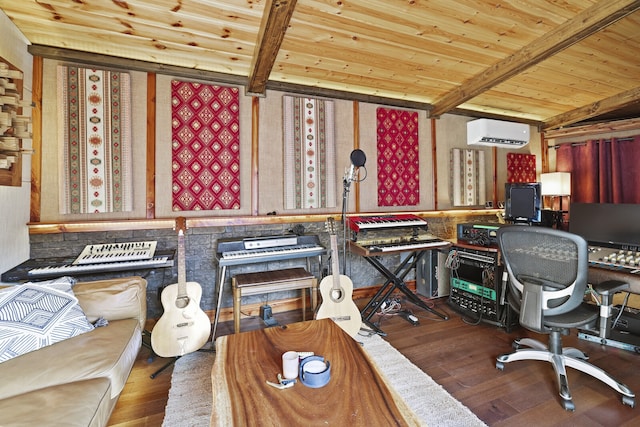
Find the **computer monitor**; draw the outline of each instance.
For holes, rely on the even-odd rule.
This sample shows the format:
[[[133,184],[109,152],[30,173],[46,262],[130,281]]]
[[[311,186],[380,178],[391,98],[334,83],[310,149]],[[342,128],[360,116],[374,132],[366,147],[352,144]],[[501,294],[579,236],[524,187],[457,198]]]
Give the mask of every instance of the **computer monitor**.
[[[570,232],[580,235],[591,244],[598,246],[607,246],[611,244],[618,246],[640,247],[640,224],[638,220],[640,216],[640,204],[581,203],[571,203],[569,227]]]
[[[541,183],[538,182],[534,183],[505,183],[505,219],[515,223],[534,223],[539,224],[542,220],[542,206]]]

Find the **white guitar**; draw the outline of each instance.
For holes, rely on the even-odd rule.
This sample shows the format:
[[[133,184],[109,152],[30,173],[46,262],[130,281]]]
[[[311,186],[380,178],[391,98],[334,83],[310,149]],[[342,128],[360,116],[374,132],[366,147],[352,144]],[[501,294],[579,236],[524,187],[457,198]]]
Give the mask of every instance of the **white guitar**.
[[[151,344],[154,352],[161,357],[176,357],[199,350],[208,341],[211,329],[211,323],[209,317],[200,307],[200,303],[202,292],[201,286],[196,282],[186,282],[185,259],[185,239],[186,221],[184,217],[176,218],[176,228],[178,232],[178,283],[165,287],[161,295],[161,301],[165,311],[154,327],[151,336]]]
[[[316,319],[330,318],[336,322],[340,327],[352,337],[355,337],[362,325],[362,320],[360,312],[352,299],[353,284],[349,277],[339,274],[338,247],[334,219],[329,217],[326,224],[327,230],[331,235],[332,267],[332,275],[324,277],[319,286],[322,297],[322,303],[316,314]]]

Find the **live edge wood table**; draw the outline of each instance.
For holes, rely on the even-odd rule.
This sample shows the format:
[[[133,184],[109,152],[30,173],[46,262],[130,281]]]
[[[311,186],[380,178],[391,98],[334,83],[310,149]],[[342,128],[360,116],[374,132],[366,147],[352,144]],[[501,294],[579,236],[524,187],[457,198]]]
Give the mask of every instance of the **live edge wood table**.
[[[346,333],[330,319],[321,319],[219,337],[216,341],[216,357],[212,370],[212,390],[213,406],[211,420],[211,426],[389,426],[420,425],[420,421],[394,390],[389,387],[360,344]],[[277,383],[277,374],[282,372],[282,354],[289,350],[313,352],[331,363],[331,378],[328,384],[321,388],[308,388],[298,381],[292,388],[280,390],[266,384],[267,380]]]

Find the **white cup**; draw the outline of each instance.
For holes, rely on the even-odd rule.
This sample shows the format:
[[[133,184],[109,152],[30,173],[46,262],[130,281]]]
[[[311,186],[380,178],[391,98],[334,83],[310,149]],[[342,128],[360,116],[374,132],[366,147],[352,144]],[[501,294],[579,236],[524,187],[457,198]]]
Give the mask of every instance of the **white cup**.
[[[297,351],[288,351],[282,354],[282,361],[283,377],[286,379],[294,379],[298,377],[299,361],[299,356]]]

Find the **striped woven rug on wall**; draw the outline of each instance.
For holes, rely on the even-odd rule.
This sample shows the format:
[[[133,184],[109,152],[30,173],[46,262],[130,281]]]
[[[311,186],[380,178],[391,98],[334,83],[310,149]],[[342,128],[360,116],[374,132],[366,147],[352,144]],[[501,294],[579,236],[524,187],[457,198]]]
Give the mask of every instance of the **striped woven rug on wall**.
[[[131,95],[130,74],[124,73],[69,66],[57,66],[58,135],[61,159],[60,184],[60,214],[70,214],[124,212],[132,210],[131,108]]]
[[[171,80],[172,106],[172,190],[173,196],[172,207],[173,211],[230,210],[240,208],[240,138],[239,111],[239,88]]]
[[[484,151],[480,150],[462,149],[452,149],[451,158],[451,177],[450,181],[451,185],[452,202],[453,206],[473,206],[484,205],[486,201],[486,185],[485,162]]]
[[[334,106],[334,101],[300,97],[283,96],[284,150],[284,197],[285,209],[307,209],[336,207],[337,200],[335,179],[336,173],[335,167]]]

